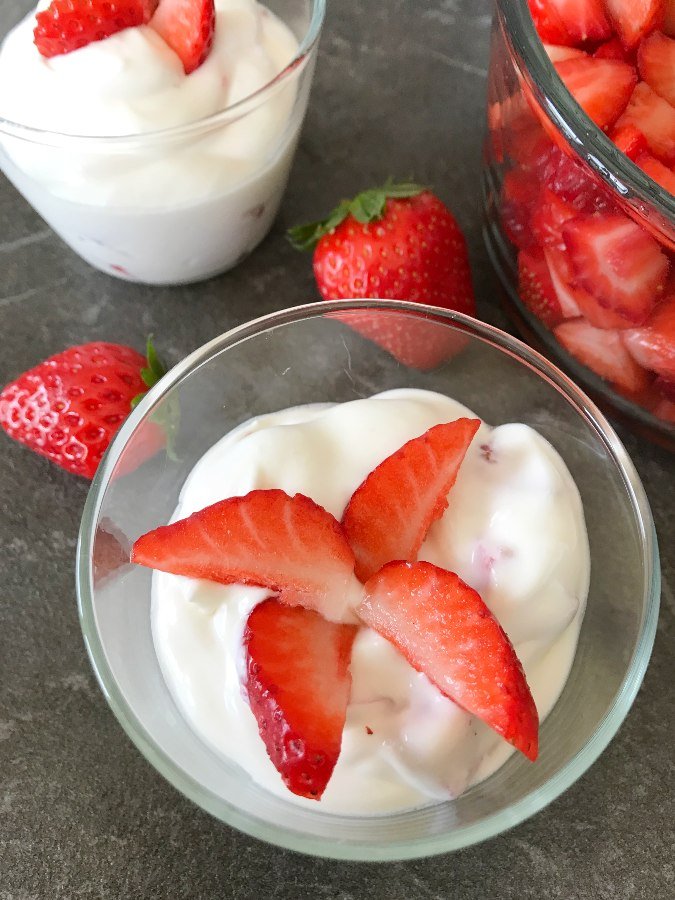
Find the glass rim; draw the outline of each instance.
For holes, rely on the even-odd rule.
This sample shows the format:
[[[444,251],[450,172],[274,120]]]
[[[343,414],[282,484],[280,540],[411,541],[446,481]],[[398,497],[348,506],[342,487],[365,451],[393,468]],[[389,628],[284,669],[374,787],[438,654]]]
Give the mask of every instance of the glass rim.
[[[536,31],[526,0],[498,0],[496,13],[502,17],[505,35],[522,73],[539,106],[576,156],[583,155],[583,160],[614,194],[633,209],[637,215],[660,228],[665,222],[672,228],[675,224],[675,197],[658,184],[616,147],[612,141],[585,113],[562,82],[546,52],[542,41]],[[645,213],[642,204],[654,207],[663,222],[657,224]]]
[[[201,346],[171,369],[147,394],[122,425],[95,474],[83,511],[76,554],[76,583],[78,611],[85,644],[95,675],[112,711],[134,745],[159,773],[186,797],[219,820],[247,834],[280,847],[320,857],[357,861],[391,861],[419,858],[457,850],[498,835],[540,811],[574,783],[595,762],[617,732],[632,705],[647,668],[655,638],[660,596],[660,572],[657,539],[649,503],[635,467],[611,425],[593,402],[561,370],[523,342],[489,324],[450,310],[403,301],[381,300],[347,300],[306,304],[269,314],[233,328]],[[520,800],[472,825],[460,827],[441,835],[409,841],[379,843],[374,841],[337,842],[290,830],[280,825],[273,825],[240,810],[187,775],[152,738],[126,702],[108,664],[95,621],[92,555],[95,527],[112,472],[131,435],[157,404],[172,390],[215,355],[272,328],[337,313],[375,309],[408,314],[455,327],[519,361],[556,389],[593,430],[621,475],[640,538],[643,567],[642,615],[639,633],[629,662],[614,700],[585,746],[547,781]]]
[[[277,75],[254,92],[219,111],[187,123],[149,131],[118,135],[94,135],[65,133],[23,125],[0,116],[0,134],[34,143],[67,148],[83,144],[89,149],[125,149],[125,145],[151,144],[192,136],[196,133],[206,132],[239,119],[251,112],[285,84],[291,77],[304,70],[319,40],[326,15],[326,0],[309,0],[312,8],[310,22],[293,58]]]

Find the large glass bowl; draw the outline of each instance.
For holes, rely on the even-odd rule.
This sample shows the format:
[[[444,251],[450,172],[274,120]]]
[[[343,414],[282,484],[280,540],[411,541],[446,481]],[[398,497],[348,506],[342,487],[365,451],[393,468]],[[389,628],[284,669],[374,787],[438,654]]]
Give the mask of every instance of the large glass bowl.
[[[547,249],[536,229],[536,216],[560,199],[586,214],[598,209],[633,221],[655,240],[675,272],[675,198],[623,154],[606,134],[593,123],[563,85],[536,31],[525,0],[497,0],[492,32],[488,86],[488,130],[485,145],[483,187],[486,216],[485,241],[502,284],[507,313],[523,335],[573,376],[601,406],[642,434],[675,451],[675,385],[657,380],[632,393],[609,381],[568,353],[556,338],[551,322],[538,316],[522,301],[526,279],[526,254],[537,256],[543,251],[554,289],[567,316],[566,304],[574,274],[564,243]],[[579,311],[606,329],[608,319],[591,306]],[[646,382],[655,376],[648,372],[641,377]],[[621,330],[631,324],[619,322]],[[605,341],[601,332],[597,343]]]
[[[453,850],[495,835],[540,810],[574,782],[593,763],[619,728],[642,681],[653,644],[659,601],[658,551],[651,513],[641,483],[621,443],[598,409],[566,376],[526,345],[490,326],[445,310],[395,301],[347,301],[309,305],[265,316],[216,338],[181,362],[151,391],[123,425],[94,479],[84,512],[78,549],[77,580],[81,624],[92,664],[112,710],[138,749],[173,785],[215,817],[254,836],[297,851],[329,857],[364,860],[405,859]],[[590,592],[574,664],[563,693],[541,729],[541,756],[534,765],[515,753],[499,771],[458,799],[392,815],[349,817],[322,813],[320,805],[309,811],[264,791],[241,769],[204,744],[183,719],[162,677],[151,635],[150,604],[151,571],[125,563],[131,541],[171,516],[186,477],[200,457],[225,433],[251,417],[306,403],[347,401],[402,386],[424,388],[456,398],[494,426],[511,421],[527,423],[544,435],[563,457],[582,493],[592,560]],[[404,331],[421,350],[445,348],[448,360],[428,371],[407,367],[349,327],[350,319],[362,326],[364,313],[382,330]],[[171,422],[175,438],[170,452],[160,445]]]

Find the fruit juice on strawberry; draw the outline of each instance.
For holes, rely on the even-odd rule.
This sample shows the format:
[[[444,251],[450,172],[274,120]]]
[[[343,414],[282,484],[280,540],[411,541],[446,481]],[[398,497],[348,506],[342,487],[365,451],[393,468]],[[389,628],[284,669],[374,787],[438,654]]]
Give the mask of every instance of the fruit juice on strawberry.
[[[462,601],[490,607],[477,624],[506,631],[525,671],[531,697],[542,719],[550,711],[564,685],[573,660],[588,588],[589,552],[580,497],[568,470],[553,448],[531,428],[513,423],[492,429],[451,398],[420,390],[395,390],[365,400],[284,410],[244,424],[214,445],[195,466],[183,488],[173,522],[203,510],[193,526],[209,544],[225,515],[236,514],[223,553],[195,560],[192,539],[162,527],[136,541],[133,560],[155,568],[152,590],[152,627],[156,650],[167,685],[186,720],[203,740],[267,790],[301,804],[315,804],[299,786],[291,793],[281,780],[295,777],[279,745],[263,743],[265,706],[271,704],[271,721],[287,713],[289,701],[278,686],[301,657],[302,684],[286,685],[305,727],[319,736],[318,768],[332,751],[338,760],[319,803],[322,811],[360,815],[385,813],[448,799],[495,772],[518,746],[528,755],[532,748],[490,719],[490,711],[470,716],[421,672],[425,670],[441,684],[443,654],[434,659],[425,641],[415,668],[407,659],[416,635],[386,631],[412,593],[433,586],[452,597],[460,584]],[[417,554],[420,563],[380,565],[399,553],[393,544],[416,516],[405,514],[394,530],[384,526],[379,536],[362,523],[399,515],[395,484],[418,482],[405,492],[406,503],[434,503],[420,487],[431,464],[428,452],[449,454],[451,465],[443,490],[449,497],[435,504],[432,524]],[[288,570],[295,552],[308,548],[302,528],[316,521],[319,528],[300,577],[283,576],[282,603],[269,599],[276,576],[264,572],[275,553]],[[342,735],[324,736],[342,703],[347,706]],[[279,548],[260,536],[256,521],[277,527]],[[236,562],[235,542],[251,547],[250,558]],[[523,672],[518,663],[506,680]],[[473,632],[463,638],[475,649]],[[459,691],[464,676],[454,671]]]
[[[238,115],[214,123],[197,125],[268,85],[293,59],[299,46],[296,37],[281,20],[252,0],[209,0],[162,0],[150,22],[123,29],[72,51],[45,58],[34,44],[35,14],[29,15],[7,35],[0,51],[0,117],[46,134],[0,132],[0,163],[8,177],[63,239],[91,264],[118,277],[151,283],[178,283],[201,279],[231,267],[257,245],[269,228],[282,198],[306,104],[312,60]],[[214,35],[199,57],[183,59],[170,45],[157,21],[162,12],[181,4],[207,10],[211,3]],[[38,5],[44,16],[51,7],[47,0]],[[132,3],[158,4],[149,0],[126,0]],[[61,139],[61,134],[87,136]]]
[[[523,305],[535,320],[531,327],[551,330],[559,345],[622,396],[646,409],[665,422],[675,423],[675,264],[675,224],[646,213],[653,226],[630,217],[620,198],[580,164],[514,69],[510,87],[497,41],[494,47],[490,89],[489,122],[488,156],[501,182],[495,190],[500,228],[513,247],[517,268],[517,289]],[[665,194],[675,195],[675,7],[673,0],[572,0],[530,0],[529,7],[536,28],[556,72],[582,109]]]

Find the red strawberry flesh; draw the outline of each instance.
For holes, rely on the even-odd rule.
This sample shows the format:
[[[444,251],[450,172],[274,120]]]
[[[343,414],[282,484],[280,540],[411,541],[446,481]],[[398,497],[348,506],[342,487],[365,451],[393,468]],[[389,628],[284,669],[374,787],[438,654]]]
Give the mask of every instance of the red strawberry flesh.
[[[651,378],[644,368],[634,361],[626,349],[622,337],[623,332],[616,330],[607,330],[596,328],[582,318],[562,323],[554,329],[555,336],[570,354],[602,378],[627,394],[638,395],[649,388]]]
[[[631,48],[637,45],[644,36],[654,29],[660,27],[663,18],[664,6],[663,0],[604,0],[607,13],[615,30],[626,48]]]
[[[675,162],[675,109],[646,83],[641,81],[636,87],[626,108],[617,123],[617,127],[631,124],[638,128],[644,135],[653,154],[670,166]]]
[[[577,102],[591,119],[603,130],[607,130],[624,111],[630,99],[637,82],[637,75],[633,66],[625,62],[609,59],[587,57],[582,59],[568,59],[555,65],[557,73]]]
[[[134,543],[131,561],[154,569],[194,578],[204,579],[223,584],[240,583],[268,588],[289,605],[299,605],[320,611],[328,620],[339,621],[349,614],[350,603],[355,600],[358,584],[353,574],[354,556],[340,525],[334,517],[308,497],[298,494],[292,497],[280,490],[256,490],[244,496],[222,500],[170,525],[160,527],[142,536]]]
[[[74,51],[94,42],[103,40],[124,29],[141,25],[147,22],[151,11],[148,0],[117,0],[113,3],[108,0],[52,0],[51,4],[36,15],[36,26],[34,32],[34,41],[41,55],[48,58]]]
[[[675,107],[675,40],[659,32],[654,32],[641,43],[638,52],[638,66],[641,77],[656,93]]]
[[[214,0],[161,0],[156,12],[150,22],[151,26],[181,59],[186,74],[191,74],[206,60],[212,48],[216,26],[216,16]]]
[[[258,604],[249,615],[244,635],[246,658],[246,687],[250,705],[269,756],[286,785],[293,793],[311,799],[320,800],[339,757],[351,685],[349,666],[357,627],[329,622],[316,612],[300,607],[289,607],[271,598]]]
[[[431,524],[443,514],[448,504],[448,494],[453,486],[467,450],[480,425],[480,420],[462,418],[453,422],[436,426],[408,442],[374,469],[352,495],[343,515],[343,526],[356,558],[356,574],[364,582],[383,565],[393,559],[414,560]]]
[[[414,668],[423,673],[447,696],[468,712],[481,719],[530,759],[535,760],[538,754],[538,713],[519,660],[508,638],[478,593],[467,585],[456,575],[425,562],[409,563],[392,561],[366,582],[364,599],[358,611],[363,620],[396,646]]]
[[[655,372],[667,380],[675,382],[675,293],[661,303],[642,327],[625,333],[624,341],[629,352],[638,364]]]
[[[538,247],[536,251],[521,251],[518,256],[518,273],[519,277],[518,286],[519,295],[524,305],[550,329],[564,320],[563,312],[543,253]]]

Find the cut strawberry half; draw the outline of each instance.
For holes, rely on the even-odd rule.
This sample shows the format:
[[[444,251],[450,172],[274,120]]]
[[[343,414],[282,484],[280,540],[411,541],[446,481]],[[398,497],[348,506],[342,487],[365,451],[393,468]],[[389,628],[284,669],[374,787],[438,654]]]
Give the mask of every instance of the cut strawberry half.
[[[654,32],[641,43],[638,52],[638,66],[641,78],[660,96],[675,107],[675,39],[669,37],[660,32]]]
[[[630,124],[634,125],[644,134],[652,153],[668,165],[675,163],[675,109],[666,100],[661,97],[645,82],[640,82],[636,86],[626,109],[616,124],[618,128]]]
[[[132,562],[165,572],[227,584],[236,583],[261,586],[279,594],[284,603],[316,609],[331,621],[341,621],[348,615],[351,601],[356,599],[359,588],[353,573],[355,558],[338,521],[311,499],[299,494],[292,497],[280,490],[256,490],[244,496],[225,499],[172,524],[160,527],[140,537],[132,548]]]
[[[216,16],[214,0],[161,0],[155,14],[150,22],[151,26],[181,59],[186,74],[193,72],[206,60],[212,47],[216,29]]]
[[[633,359],[640,365],[657,373],[666,380],[675,381],[675,293],[659,304],[643,327],[629,331],[624,336],[624,342]]]
[[[339,756],[351,686],[349,666],[357,627],[329,622],[312,610],[287,606],[271,598],[257,605],[248,618],[243,641],[246,654],[246,688],[251,709],[257,721],[260,734],[272,762],[290,791],[302,797],[319,801],[328,783]]]
[[[663,20],[664,6],[663,0],[604,0],[607,13],[615,30],[619,36],[624,46],[629,49],[635,46],[651,31],[661,26]]]
[[[47,8],[37,13],[34,34],[34,43],[42,56],[48,58],[72,52],[94,42],[103,40],[124,29],[141,25],[147,22],[151,11],[148,0],[117,0],[114,4],[106,0],[53,0]]]
[[[480,420],[461,418],[453,422],[432,427],[424,434],[408,442],[374,469],[353,494],[344,512],[342,524],[356,558],[356,574],[363,582],[384,564],[394,559],[414,560],[431,524],[442,515],[448,505],[447,496],[453,486],[467,450],[480,425]]]
[[[629,124],[615,129],[611,132],[611,137],[615,145],[627,156],[634,161],[642,154],[648,151],[648,143],[643,133],[634,125]]]
[[[638,365],[627,351],[622,339],[622,332],[595,328],[583,319],[576,319],[561,324],[554,329],[555,336],[565,349],[580,362],[601,377],[629,394],[639,394],[650,386],[651,379],[645,369]]]
[[[507,636],[479,595],[456,575],[425,562],[410,563],[392,562],[384,567],[366,583],[364,600],[357,611],[364,621],[395,645],[413,667],[424,674],[448,697],[468,712],[482,720],[531,760],[538,756],[538,713],[519,660]]]
[[[651,178],[667,191],[675,196],[675,171],[667,166],[647,152],[639,155],[634,162]]]
[[[518,291],[522,302],[532,313],[548,327],[552,328],[564,319],[561,306],[551,279],[547,263],[542,250],[537,248],[530,251],[520,251],[518,258]]]
[[[555,65],[557,73],[571,94],[587,115],[603,130],[608,130],[625,110],[637,83],[637,73],[632,65],[617,60],[588,57],[581,59],[569,59]]]
[[[581,216],[567,222],[563,227],[563,237],[568,250],[577,283],[594,296],[604,305],[636,324],[642,324],[658,300],[663,297],[669,266],[668,260],[656,241],[645,230],[623,215],[597,215]]]
[[[508,239],[521,250],[526,250],[536,245],[536,240],[531,227],[531,219],[536,206],[539,193],[539,186],[529,173],[519,168],[515,168],[506,172],[502,183],[501,204],[501,220]],[[541,133],[537,127],[537,133]]]

